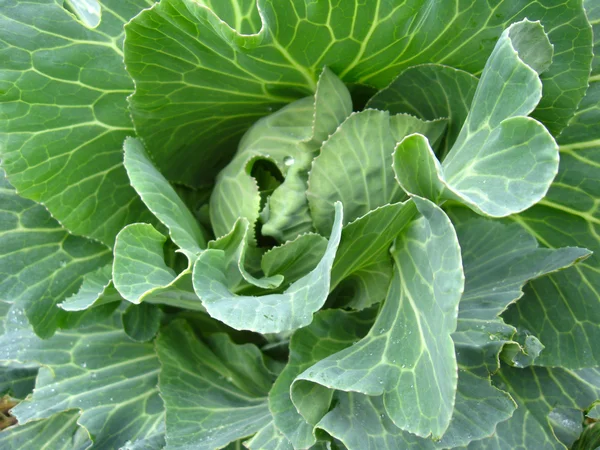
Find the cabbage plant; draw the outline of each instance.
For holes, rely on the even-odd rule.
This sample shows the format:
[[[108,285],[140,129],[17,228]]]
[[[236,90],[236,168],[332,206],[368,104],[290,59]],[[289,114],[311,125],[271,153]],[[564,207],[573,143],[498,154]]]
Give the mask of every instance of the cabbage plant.
[[[3,0],[0,4],[0,387],[0,448],[5,449],[260,450],[341,449],[593,449],[600,445],[600,61],[600,6],[596,0],[475,0],[467,2],[444,0],[160,0]]]

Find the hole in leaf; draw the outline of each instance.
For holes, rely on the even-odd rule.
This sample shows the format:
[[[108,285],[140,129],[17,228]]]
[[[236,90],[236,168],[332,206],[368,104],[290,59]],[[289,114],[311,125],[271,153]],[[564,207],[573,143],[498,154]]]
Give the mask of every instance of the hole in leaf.
[[[18,401],[5,394],[0,400],[0,430],[3,430],[9,427],[17,424],[17,419],[10,414],[10,410],[15,407],[18,403]]]

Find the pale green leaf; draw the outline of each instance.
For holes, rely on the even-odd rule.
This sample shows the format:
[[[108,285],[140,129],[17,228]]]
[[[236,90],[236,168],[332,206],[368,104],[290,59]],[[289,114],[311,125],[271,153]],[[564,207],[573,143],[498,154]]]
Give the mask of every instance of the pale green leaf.
[[[327,239],[320,235],[312,233],[302,235],[291,241],[271,249],[264,254],[261,260],[261,268],[267,276],[278,274],[283,275],[286,283],[292,283],[298,280],[307,273],[314,269],[325,254],[327,247]]]
[[[33,395],[15,407],[12,412],[22,424],[51,417],[55,414],[70,409],[77,409],[82,412],[77,422],[88,430],[98,448],[117,448],[128,441],[152,435],[164,420],[164,409],[156,387],[158,376],[159,364],[152,344],[137,343],[129,339],[121,329],[121,318],[118,312],[108,320],[80,329],[57,332],[51,339],[41,340],[31,332],[23,321],[19,309],[13,306],[7,319],[7,333],[0,338],[0,360],[24,363],[35,363],[41,365]]]
[[[426,138],[419,134],[408,136],[397,146],[394,157],[394,171],[399,182],[406,192],[426,197],[436,202],[445,199],[459,200],[480,214],[496,217],[506,216],[527,209],[544,197],[558,170],[558,152],[556,143],[548,131],[537,121],[526,116],[532,112],[542,96],[542,85],[539,76],[551,63],[552,47],[541,25],[527,20],[513,24],[504,31],[486,65],[474,96],[470,110],[459,136],[441,165],[437,159]]]
[[[338,392],[336,396],[337,404],[320,422],[319,427],[338,439],[350,450],[372,449],[383,450],[411,449],[420,450],[432,450],[436,448],[431,440],[421,439],[398,428],[394,424],[386,414],[382,397],[372,397],[350,392]]]
[[[163,304],[195,310],[204,310],[193,289],[191,268],[186,269],[177,275],[165,262],[163,246],[167,238],[156,230],[151,224],[140,224],[127,225],[119,234],[115,243],[113,267],[113,283],[124,299],[136,304],[143,302]]]
[[[130,224],[118,234],[115,244],[113,268],[113,280],[116,288],[125,299],[134,303],[140,303],[143,296],[154,289],[163,287],[173,282],[176,276],[173,270],[165,264],[163,252],[163,246],[166,241],[166,237],[156,230],[151,224]]]
[[[258,2],[261,24],[255,23],[238,33],[231,28],[233,12],[224,12],[231,3],[226,2],[214,12],[201,3],[190,0],[166,0],[137,16],[126,28],[125,63],[136,84],[136,91],[131,100],[131,108],[137,131],[145,141],[152,156],[169,180],[198,185],[208,182],[230,158],[240,137],[256,120],[291,101],[314,92],[317,77],[323,66],[329,66],[347,84],[372,86],[379,90],[389,84],[404,68],[427,62],[440,63],[479,74],[503,29],[520,19],[541,20],[558,52],[544,77],[544,96],[535,114],[556,134],[565,126],[585,92],[591,59],[591,33],[580,0],[568,0],[558,8],[553,0],[501,0],[493,4],[485,0],[476,0],[463,9],[450,0],[410,4],[382,1],[319,2],[262,0]],[[228,23],[221,21],[217,15],[222,15]]]
[[[258,349],[250,344],[240,346],[233,344],[226,335],[217,335],[210,338],[205,343],[199,339],[185,321],[178,320],[173,322],[159,334],[156,346],[161,363],[159,388],[166,405],[167,449],[211,450],[222,447],[233,441],[253,434],[268,424],[271,418],[267,405],[267,393],[272,380]]]
[[[250,440],[244,443],[245,447],[251,450],[294,450],[294,448],[290,442],[280,430],[271,422],[263,428]]]
[[[128,442],[121,448],[118,450],[164,450],[165,446],[165,424],[163,420],[153,431],[143,438]]]
[[[4,172],[0,170],[0,300],[18,304],[25,312],[36,333],[43,338],[51,336],[67,318],[68,313],[55,305],[76,292],[86,274],[99,268],[110,262],[110,250],[103,245],[81,237],[72,236],[52,217],[44,207],[29,200],[19,197],[4,177]]]
[[[209,243],[209,249],[221,250],[224,255],[224,260],[228,282],[228,287],[234,291],[242,287],[242,283],[249,283],[254,286],[264,289],[268,289],[277,288],[283,281],[283,275],[277,274],[260,278],[254,277],[246,268],[246,254],[249,249],[247,244],[250,240],[250,226],[248,222],[245,218],[240,218],[234,225],[233,229],[227,234]]]
[[[142,0],[103,0],[102,5],[102,22],[94,29],[88,28],[62,7],[62,2],[51,0],[34,0],[29,2],[11,0],[3,2],[0,14],[0,44],[3,54],[0,65],[0,146],[3,166],[11,182],[22,196],[43,203],[59,222],[75,234],[87,236],[112,246],[117,233],[126,223],[149,219],[150,215],[130,185],[123,167],[122,144],[125,137],[134,133],[126,101],[134,86],[124,67],[122,46],[123,24],[150,3]],[[82,6],[82,0],[75,0],[70,4]]]
[[[313,429],[316,424],[329,408],[329,403],[331,399],[331,392],[315,384],[316,396],[310,395],[307,400],[309,409],[314,410],[312,423],[308,423],[295,407],[290,396],[290,388],[295,378],[318,361],[350,346],[368,332],[375,315],[373,309],[358,313],[349,313],[339,310],[325,310],[318,313],[310,325],[295,332],[290,341],[290,355],[288,363],[282,372],[278,377],[269,394],[269,407],[272,413],[275,425],[291,442],[295,448],[307,448],[316,443]]]
[[[122,298],[112,283],[112,264],[108,264],[92,272],[87,273],[83,278],[83,282],[79,290],[73,295],[57,305],[67,311],[80,311],[91,307],[122,300]]]
[[[383,397],[370,397],[358,394],[339,392],[333,393],[334,403],[329,412],[332,392],[314,384],[314,389],[300,394],[295,392],[294,400],[306,417],[300,416],[291,400],[289,387],[296,376],[316,362],[344,348],[350,347],[368,331],[373,321],[375,310],[351,314],[337,310],[326,310],[317,314],[311,325],[296,332],[290,342],[290,361],[271,389],[269,403],[277,427],[286,434],[296,448],[308,448],[314,441],[313,431],[315,427],[323,429],[342,441],[350,450],[361,450],[367,448],[384,449],[411,448],[443,448],[466,444],[472,440],[492,436],[497,423],[509,418],[514,409],[514,403],[506,394],[491,386],[488,375],[480,376],[464,365],[460,369],[456,402],[449,428],[440,442],[434,444],[431,440],[421,439],[399,429],[388,418],[383,405]]]
[[[568,448],[571,448],[573,443],[579,438],[583,430],[583,421],[584,415],[582,410],[568,407],[559,406],[551,410],[548,416],[549,422],[555,437]]]
[[[47,419],[33,421],[23,425],[14,426],[0,432],[0,448],[7,450],[25,450],[29,449],[50,450],[84,450],[89,448],[91,444],[89,437],[86,431],[78,425],[79,413],[76,411],[70,411],[57,414]]]
[[[336,203],[336,218],[324,256],[316,267],[300,279],[292,284],[281,294],[277,293],[260,296],[241,296],[230,292],[227,266],[228,262],[226,252],[218,249],[208,249],[201,254],[194,265],[193,272],[193,282],[195,291],[210,315],[235,329],[255,331],[263,333],[274,333],[299,328],[310,323],[315,312],[323,306],[329,292],[331,270],[341,236],[343,209],[341,203]]]
[[[392,267],[389,249],[393,241],[406,225],[408,225],[418,210],[412,201],[404,203],[398,203],[380,207],[369,212],[343,228],[340,244],[332,270],[332,277],[331,290],[335,289],[339,284],[340,288],[336,294],[339,301],[348,296],[346,304],[359,310],[384,299],[391,279]]]
[[[151,340],[156,334],[160,326],[161,310],[155,305],[144,302],[138,305],[132,303],[123,314],[122,319],[124,330],[129,337],[136,341],[143,342]]]
[[[395,424],[401,428],[421,436],[441,437],[448,427],[453,410],[457,380],[457,366],[451,334],[455,330],[458,306],[464,283],[458,240],[450,221],[443,211],[429,201],[415,197],[414,201],[421,215],[404,229],[397,239],[392,253],[395,263],[395,273],[383,307],[369,334],[354,346],[322,360],[299,376],[292,387],[292,396],[298,391],[306,391],[308,382],[316,383],[329,388],[361,393],[372,396],[382,395],[387,413]]]
[[[206,247],[206,242],[202,231],[195,218],[163,175],[158,171],[150,160],[141,142],[137,139],[127,138],[124,145],[124,163],[131,183],[150,211],[168,228],[172,241],[191,259]]]
[[[600,401],[596,402],[595,403],[592,408],[591,408],[587,411],[586,416],[592,419],[596,420],[600,419]]]
[[[344,205],[344,224],[350,222],[378,207],[401,200],[405,197],[394,179],[391,164],[395,140],[391,132],[389,113],[373,110],[366,110],[349,116],[329,139],[323,145],[319,154],[314,160],[310,172],[307,195],[312,217],[316,228],[322,234],[332,226],[334,214],[334,202],[341,201]]]

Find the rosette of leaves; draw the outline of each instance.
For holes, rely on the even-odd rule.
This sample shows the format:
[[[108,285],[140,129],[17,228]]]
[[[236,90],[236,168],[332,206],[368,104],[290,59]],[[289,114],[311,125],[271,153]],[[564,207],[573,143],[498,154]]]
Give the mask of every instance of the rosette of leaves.
[[[474,1],[461,8],[453,2],[254,0],[71,1],[9,0],[0,5],[0,151],[2,166],[0,198],[0,447],[10,449],[308,449],[436,449],[593,448],[597,443],[598,402],[600,398],[600,276],[598,228],[600,121],[599,8],[592,2]]]

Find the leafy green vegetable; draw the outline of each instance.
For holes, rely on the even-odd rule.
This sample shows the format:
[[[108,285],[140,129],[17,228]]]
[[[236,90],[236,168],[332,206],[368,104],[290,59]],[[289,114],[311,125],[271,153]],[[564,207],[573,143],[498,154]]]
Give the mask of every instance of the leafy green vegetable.
[[[600,391],[600,214],[600,7],[595,0],[477,0],[459,5],[454,1],[160,0],[5,0],[0,7],[0,391],[0,447],[9,449],[232,450],[496,449],[592,449],[599,445]]]

